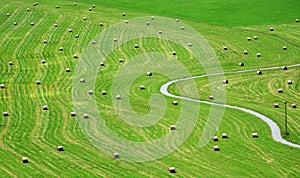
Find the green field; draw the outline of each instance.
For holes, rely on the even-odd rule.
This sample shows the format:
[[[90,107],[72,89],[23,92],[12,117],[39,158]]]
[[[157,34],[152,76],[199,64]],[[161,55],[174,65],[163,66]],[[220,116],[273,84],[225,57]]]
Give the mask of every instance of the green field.
[[[97,35],[115,24],[130,18],[148,16],[178,18],[198,31],[208,42],[214,50],[224,72],[280,66],[288,66],[300,63],[300,23],[296,23],[295,19],[300,17],[298,1],[257,1],[251,0],[246,2],[234,1],[172,1],[120,1],[94,0],[78,1],[75,7],[72,1],[57,0],[53,1],[41,0],[36,7],[28,0],[0,0],[0,83],[6,86],[0,89],[0,154],[1,158],[0,169],[1,177],[160,177],[300,177],[300,149],[281,144],[273,140],[269,126],[258,118],[237,110],[226,108],[223,118],[215,134],[220,138],[222,133],[227,133],[230,137],[216,142],[209,141],[205,147],[199,146],[199,139],[209,117],[211,105],[187,101],[188,103],[200,108],[199,115],[191,134],[185,142],[173,152],[166,156],[155,160],[143,162],[131,162],[119,159],[108,156],[91,143],[79,123],[85,122],[81,114],[72,118],[69,113],[75,110],[73,85],[75,72],[82,55]],[[163,117],[154,125],[147,127],[131,126],[116,114],[114,103],[115,96],[112,91],[114,77],[128,62],[140,54],[156,52],[172,56],[171,52],[176,51],[175,59],[184,66],[192,76],[203,75],[205,71],[193,54],[186,49],[173,42],[159,38],[141,38],[124,44],[112,52],[105,60],[105,66],[101,67],[96,77],[96,84],[94,89],[97,107],[108,128],[118,137],[135,142],[145,142],[161,138],[170,132],[170,126],[177,122],[181,111],[183,101],[159,94],[162,85],[171,80],[168,76],[156,72],[150,77],[143,73],[136,77],[129,89],[129,101],[132,107],[132,111],[142,116],[152,111],[149,103],[150,96],[157,94],[164,98],[167,106]],[[221,93],[222,87],[226,86],[227,104],[251,109],[265,115],[275,121],[282,131],[282,137],[291,142],[300,144],[300,115],[299,111],[300,91],[300,66],[285,70],[277,69],[266,71],[257,76],[255,71],[224,75],[230,84],[223,85],[221,80],[216,90]],[[170,86],[169,92],[179,95],[193,98],[197,95],[191,89],[198,91],[198,99],[207,100],[212,88],[207,77],[177,83]],[[288,101],[288,106],[293,103],[297,104],[297,108],[287,108],[289,136],[284,133],[284,112],[283,101]],[[172,174],[168,172],[168,167],[176,167],[176,173]],[[259,133],[259,138],[250,138],[253,132]],[[212,151],[213,145],[218,145],[221,151]],[[29,163],[22,163],[22,157],[28,157]],[[177,107],[171,104],[175,99],[180,103]],[[59,145],[63,145],[64,151],[56,151]],[[293,85],[287,85],[287,80],[293,80]],[[273,108],[273,103],[279,103],[279,108]],[[146,90],[140,90],[139,85],[144,85]],[[284,93],[278,93],[277,88],[282,88]],[[108,95],[102,95],[101,90],[106,90]],[[133,44],[138,44],[141,48],[135,49]],[[42,110],[44,105],[48,106],[49,110]],[[118,62],[119,58],[125,59],[123,63]],[[253,36],[258,36],[258,40],[253,40]],[[223,50],[223,46],[227,46],[229,50]],[[256,53],[261,53],[261,57],[256,57]],[[242,54],[244,50],[248,51],[247,55]],[[7,111],[9,116],[1,115]],[[36,84],[37,80],[41,81],[41,85]],[[283,50],[282,46],[287,46],[287,50]],[[70,68],[71,72],[66,72],[66,68]],[[275,31],[268,31],[271,26]],[[75,53],[80,58],[73,58]],[[241,68],[240,61],[245,64]],[[158,109],[161,105],[151,108]],[[245,40],[249,36],[251,41]],[[44,59],[46,64],[40,63]],[[14,65],[9,65],[10,60]]]

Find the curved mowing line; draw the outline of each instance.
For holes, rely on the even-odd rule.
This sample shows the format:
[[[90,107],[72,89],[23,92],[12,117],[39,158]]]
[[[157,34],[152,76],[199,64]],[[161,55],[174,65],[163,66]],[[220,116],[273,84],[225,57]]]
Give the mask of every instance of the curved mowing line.
[[[255,71],[259,69],[248,69],[250,70],[245,70],[230,72],[219,73],[211,74],[207,74],[196,76],[189,77],[178,79],[173,80],[169,82],[168,82],[161,86],[160,91],[163,94],[170,97],[186,100],[212,105],[220,106],[239,110],[250,114],[255,116],[259,118],[263,121],[267,123],[271,130],[273,139],[276,141],[289,146],[297,148],[300,148],[299,144],[292,143],[282,138],[279,126],[272,120],[264,115],[257,112],[249,109],[236,106],[234,106],[212,102],[191,98],[180,96],[174,95],[168,92],[168,87],[172,84],[182,81],[198,78],[203,78],[203,77],[220,75],[229,74],[242,73]],[[258,70],[261,70],[272,70],[282,68],[280,67],[271,67],[269,68],[262,68]],[[288,68],[300,66],[300,64],[293,64],[295,65],[287,66]]]

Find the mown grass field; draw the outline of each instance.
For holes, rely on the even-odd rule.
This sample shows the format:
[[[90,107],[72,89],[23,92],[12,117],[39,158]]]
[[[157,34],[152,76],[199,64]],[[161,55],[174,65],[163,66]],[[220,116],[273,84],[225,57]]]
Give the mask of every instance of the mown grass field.
[[[249,16],[250,11],[238,11],[221,22],[219,17],[245,4],[239,4],[224,9],[222,3],[209,3],[202,7],[203,11],[197,10],[199,6],[196,0],[183,6],[192,13],[181,11],[167,11],[163,8],[175,9],[181,2],[170,4],[166,1],[160,6],[147,11],[141,1],[130,4],[121,1],[115,2],[104,1],[100,3],[92,0],[78,3],[74,7],[72,1],[39,1],[39,6],[32,6],[32,2],[27,0],[13,1],[0,1],[0,80],[0,84],[5,84],[5,88],[0,90],[0,154],[1,158],[0,169],[1,177],[15,176],[22,177],[148,177],[297,177],[300,173],[299,168],[300,150],[275,142],[271,136],[270,128],[258,118],[232,109],[226,109],[224,117],[216,134],[220,137],[223,132],[228,133],[230,139],[221,139],[218,143],[209,142],[204,148],[198,145],[199,139],[209,115],[210,105],[200,104],[199,118],[191,135],[176,151],[158,160],[138,163],[119,160],[109,157],[93,146],[82,132],[78,122],[82,117],[71,117],[70,112],[74,111],[72,97],[73,76],[78,59],[73,58],[74,53],[80,57],[86,47],[101,31],[117,22],[127,19],[152,14],[184,19],[186,23],[198,30],[215,50],[224,71],[231,71],[288,65],[300,63],[300,24],[294,23],[299,5],[296,1],[282,5],[279,0],[270,5],[265,0],[254,10],[260,14]],[[130,126],[115,114],[110,92],[114,76],[123,64],[116,62],[120,58],[127,60],[139,54],[152,51],[164,53],[176,51],[178,61],[185,65],[192,75],[200,75],[205,73],[198,61],[183,48],[171,42],[157,39],[138,39],[124,45],[109,56],[105,61],[105,65],[98,74],[95,89],[95,96],[99,110],[109,128],[119,137],[138,142],[159,139],[169,131],[169,126],[177,122],[181,100],[176,108],[170,104],[174,99],[165,96],[168,105],[164,117],[155,125],[144,128]],[[263,71],[263,75],[259,76],[252,72],[225,76],[229,81],[227,87],[227,103],[255,110],[271,118],[283,129],[283,100],[299,105],[300,96],[299,91],[299,66],[286,71],[278,70]],[[161,85],[171,80],[165,76],[155,73],[151,78],[142,73],[130,87],[130,102],[134,111],[141,114],[147,114],[150,110],[148,102],[151,95],[159,92]],[[289,141],[300,144],[299,107],[295,109],[288,108],[289,123],[288,128],[290,135],[285,138]],[[200,99],[206,100],[211,90],[206,78],[195,79]],[[177,94],[179,87],[184,87],[183,96],[194,96],[189,87],[192,82],[188,81],[170,87],[169,91]],[[209,9],[214,8],[217,16],[204,16]],[[170,174],[167,169],[171,166],[176,168],[177,174]],[[26,165],[21,162],[21,157],[28,157],[30,162]],[[251,139],[251,132],[258,132],[259,139]],[[258,36],[258,40],[247,41],[246,36]],[[216,144],[221,148],[219,152],[212,151],[211,147]],[[63,145],[64,151],[59,153],[56,149],[57,145]],[[3,111],[8,111],[11,116],[5,117],[1,116]],[[252,1],[248,1],[248,10],[255,6]],[[272,108],[274,102],[281,104],[279,109]],[[293,85],[286,85],[286,80],[294,80]],[[103,89],[107,89],[108,95],[100,95]],[[48,105],[49,111],[42,110],[42,105]],[[132,47],[136,43],[142,47],[137,50]],[[277,88],[283,88],[283,93],[277,94]],[[144,85],[147,90],[140,90],[139,85]],[[238,62],[244,62],[246,66],[240,67]],[[70,74],[65,72],[65,68],[71,68]],[[35,85],[36,80],[41,80],[41,85]],[[274,28],[273,33],[268,30],[270,25]],[[263,55],[259,58],[255,57],[257,52]],[[286,51],[282,50],[282,46],[289,47]],[[243,50],[248,50],[248,55],[243,54]],[[46,64],[41,64],[42,59],[46,59]],[[227,46],[228,50],[224,51],[222,46]],[[279,13],[287,9],[283,16]],[[7,65],[10,60],[15,65]],[[260,9],[268,5],[269,9]],[[269,11],[275,14],[267,16]],[[92,4],[96,4],[96,8],[92,8]],[[126,11],[126,17],[121,15]],[[56,22],[59,27],[53,27]],[[74,38],[77,33],[80,38]],[[43,40],[49,40],[45,45]],[[234,20],[234,16],[241,17]],[[26,8],[31,8],[27,13]],[[98,24],[103,23],[103,28]],[[88,18],[84,22],[83,17]],[[71,28],[73,32],[67,32]],[[33,22],[34,26],[29,25]],[[63,50],[59,51],[60,46]]]

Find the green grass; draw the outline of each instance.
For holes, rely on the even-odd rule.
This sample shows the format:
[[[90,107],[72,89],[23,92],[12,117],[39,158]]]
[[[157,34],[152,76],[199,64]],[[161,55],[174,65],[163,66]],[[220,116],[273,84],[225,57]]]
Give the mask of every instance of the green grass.
[[[138,163],[115,160],[105,155],[88,141],[78,123],[79,117],[70,117],[70,112],[74,110],[72,99],[72,90],[73,76],[78,59],[73,58],[74,54],[81,55],[85,47],[105,28],[124,19],[121,15],[126,8],[127,18],[143,16],[147,13],[182,18],[201,33],[213,47],[222,65],[224,71],[233,71],[242,69],[237,64],[242,61],[246,63],[243,69],[288,65],[299,63],[300,59],[299,50],[300,40],[299,25],[293,22],[297,13],[297,1],[282,5],[277,1],[265,11],[266,2],[259,2],[260,6],[254,9],[261,14],[247,18],[247,13],[238,12],[234,15],[227,15],[229,20],[240,14],[239,19],[219,23],[221,14],[227,14],[225,10],[217,11],[223,3],[210,2],[197,11],[185,16],[184,11],[168,11],[162,8],[176,9],[177,4],[164,5],[165,1],[158,7],[153,6],[153,11],[147,11],[142,7],[131,9],[143,1],[135,2],[134,6],[124,3],[120,6],[104,1],[100,4],[90,0],[75,7],[71,1],[39,1],[39,5],[34,8],[29,0],[19,1],[0,1],[0,84],[4,82],[6,89],[0,89],[0,154],[1,158],[0,169],[1,176],[48,177],[52,176],[67,177],[77,176],[84,177],[221,177],[296,177],[300,174],[298,162],[300,154],[300,150],[276,142],[272,139],[269,127],[256,117],[231,109],[226,109],[224,117],[216,133],[219,137],[224,132],[229,133],[229,140],[222,139],[216,144],[220,146],[221,152],[212,152],[211,147],[217,143],[209,142],[204,148],[198,145],[200,136],[207,120],[210,109],[210,105],[200,104],[199,118],[191,135],[179,148],[169,155],[154,161]],[[152,51],[165,53],[174,50],[178,53],[177,60],[185,65],[192,75],[204,74],[204,70],[188,51],[172,42],[155,39],[140,39],[125,44],[106,59],[106,65],[98,75],[95,91],[98,107],[108,126],[114,133],[122,138],[135,141],[145,141],[160,138],[169,131],[169,126],[177,121],[181,104],[175,107],[170,104],[174,99],[165,96],[168,105],[165,115],[157,124],[147,128],[131,127],[114,113],[110,94],[113,77],[123,64],[116,63],[115,59],[121,57],[127,60],[138,54]],[[299,104],[299,67],[285,71],[276,70],[265,72],[260,76],[250,73],[230,75],[226,76],[229,81],[227,87],[228,103],[253,109],[272,118],[283,129],[282,107],[275,110],[271,106],[275,100],[287,100]],[[142,74],[133,83],[130,90],[130,102],[135,112],[146,115],[150,109],[148,101],[152,93],[158,93],[161,85],[170,80],[167,76],[156,74],[149,78]],[[289,109],[289,128],[290,134],[286,139],[295,143],[299,142],[299,109]],[[210,88],[206,79],[196,79],[198,88],[200,97],[206,99]],[[182,95],[189,96],[188,83],[179,83],[176,87],[172,86],[170,90],[175,93],[182,87],[187,90]],[[216,8],[216,16],[203,16],[209,9],[205,7]],[[169,166],[175,166],[177,171],[176,175],[169,174],[167,170]],[[247,42],[245,37],[257,35],[260,40]],[[24,156],[29,158],[30,164],[22,164],[20,159]],[[290,78],[296,82],[292,86],[286,86],[285,82]],[[91,12],[86,11],[93,2],[98,6]],[[201,3],[190,2],[187,7],[199,7]],[[59,145],[64,146],[65,152],[58,152],[55,147]],[[260,137],[256,139],[251,138],[251,132],[258,132]],[[136,42],[142,47],[138,51],[131,48]],[[282,87],[285,92],[279,95],[275,92],[278,87]],[[262,14],[271,11],[277,13],[267,17]],[[103,88],[109,92],[105,97],[100,94]],[[122,9],[102,7],[101,4],[123,8]],[[274,27],[275,32],[268,32],[269,23]],[[277,14],[284,12],[279,9],[291,9],[282,16]],[[137,88],[141,84],[147,88],[144,92]],[[42,105],[48,105],[49,111],[42,111]],[[10,113],[9,117],[2,117],[4,110]],[[257,52],[263,53],[261,58],[254,57]],[[281,49],[283,45],[289,46],[287,52]],[[41,86],[35,85],[35,80],[41,80]],[[242,4],[236,4],[227,8],[237,8]],[[250,53],[246,56],[241,53],[246,49]],[[209,24],[213,23],[230,27],[221,27]],[[40,64],[41,59],[48,61],[45,65]],[[71,68],[71,73],[65,73],[65,68]],[[225,45],[229,48],[226,52],[221,48]],[[13,67],[8,65],[8,61],[14,61]],[[50,42],[46,45],[42,44],[44,39]],[[26,7],[30,7],[31,11],[26,13]],[[53,27],[54,22],[58,24],[58,28]],[[73,33],[68,32],[69,27],[73,29]],[[104,23],[104,27],[99,27],[100,22]],[[58,47],[63,47],[64,51],[59,51]],[[14,21],[18,22],[17,26],[12,25]],[[78,40],[73,36],[80,34]],[[55,5],[60,5],[60,9],[56,9]],[[6,13],[10,13],[11,17],[6,17]],[[32,21],[36,26],[29,26]],[[249,7],[253,2],[248,0]],[[81,20],[85,16],[87,21]]]

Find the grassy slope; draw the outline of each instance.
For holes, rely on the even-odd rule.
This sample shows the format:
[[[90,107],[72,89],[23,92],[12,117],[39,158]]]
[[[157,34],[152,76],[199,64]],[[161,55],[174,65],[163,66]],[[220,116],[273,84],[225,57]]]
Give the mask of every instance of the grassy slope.
[[[40,1],[40,6],[32,7],[30,1],[18,1],[13,4],[1,2],[0,16],[1,28],[1,38],[0,83],[5,83],[6,89],[0,91],[1,100],[0,104],[1,112],[8,111],[12,114],[9,118],[0,116],[0,154],[4,161],[0,162],[0,171],[2,176],[16,175],[21,176],[86,176],[116,176],[133,177],[150,176],[155,177],[170,176],[166,170],[169,166],[175,166],[178,172],[176,175],[181,177],[220,176],[295,176],[299,173],[298,164],[299,150],[276,143],[270,138],[270,131],[268,127],[256,118],[233,110],[227,110],[221,125],[216,134],[220,135],[223,131],[229,133],[231,139],[221,140],[218,144],[222,150],[217,153],[211,151],[212,142],[205,147],[201,149],[197,144],[209,110],[209,106],[202,105],[199,119],[191,137],[178,150],[166,157],[152,162],[138,163],[130,163],[112,159],[104,155],[90,144],[82,134],[75,118],[70,118],[69,113],[73,110],[71,94],[72,78],[72,72],[68,74],[63,71],[69,66],[73,72],[77,61],[71,57],[76,53],[80,55],[84,46],[92,40],[93,36],[102,30],[98,25],[99,21],[108,25],[120,20],[121,10],[97,7],[93,12],[87,12],[90,4],[80,4],[74,8],[70,2],[59,3],[61,9],[55,9],[56,2]],[[119,135],[126,138],[129,132],[129,139],[138,140],[158,138],[166,132],[170,124],[174,122],[177,114],[175,107],[169,107],[168,112],[173,113],[156,126],[143,130],[128,127],[125,123],[121,123],[119,118],[109,115],[110,121],[108,125]],[[239,45],[231,42],[231,35],[225,36],[220,32],[231,32],[231,28],[223,28],[190,22],[201,31],[217,51],[226,70],[240,61],[239,54],[225,53],[219,48],[223,45],[235,46],[237,53],[243,50]],[[161,76],[158,83],[156,78],[145,81],[143,76],[136,81],[135,85],[139,85],[142,80],[147,89],[147,93],[139,93],[135,88],[132,92],[132,104],[146,101],[152,92],[158,92],[160,85],[168,79]],[[290,48],[288,56],[292,60],[283,62],[269,53],[265,54],[273,59],[272,63],[261,60],[251,63],[249,67],[272,66],[275,62],[279,64],[291,64],[298,60],[297,55],[297,49]],[[109,86],[117,66],[109,65],[106,70],[112,72],[107,74],[104,83],[99,74],[99,89]],[[195,62],[181,60],[190,69],[192,74],[204,73]],[[238,42],[240,37],[244,39],[248,33],[257,33],[256,29],[250,32],[235,28],[232,33]],[[164,49],[186,53],[176,46],[166,43]],[[150,49],[159,49],[154,41],[143,44]],[[251,132],[260,132],[261,138],[253,140],[249,137]],[[20,160],[23,155],[30,158],[30,164],[21,164]],[[63,145],[66,152],[56,152],[56,145]],[[102,101],[106,106],[111,107],[109,97]],[[147,106],[133,105],[136,110],[149,108]],[[41,107],[46,104],[50,107],[50,111],[42,111]],[[41,80],[43,85],[37,86],[33,83],[37,80]],[[270,40],[281,45],[282,41],[276,38]],[[41,65],[40,60],[44,58],[48,61],[46,65]],[[268,51],[273,49],[263,44],[262,48]],[[49,42],[46,46],[41,41],[48,38]],[[15,66],[7,66],[8,61],[13,61]],[[76,33],[81,34],[79,39],[73,38]],[[26,7],[30,7],[32,11],[26,14]],[[129,18],[140,14],[129,13]],[[60,28],[54,28],[53,23],[58,23]],[[73,33],[66,32],[68,28],[73,28]],[[83,16],[89,19],[85,22],[81,21]],[[64,47],[64,51],[58,52],[60,46]],[[12,14],[9,18],[4,15],[8,12]],[[17,21],[18,25],[14,27],[12,21]],[[29,22],[35,22],[35,26],[31,27]],[[146,133],[157,133],[154,137]],[[136,132],[145,133],[141,136]]]

